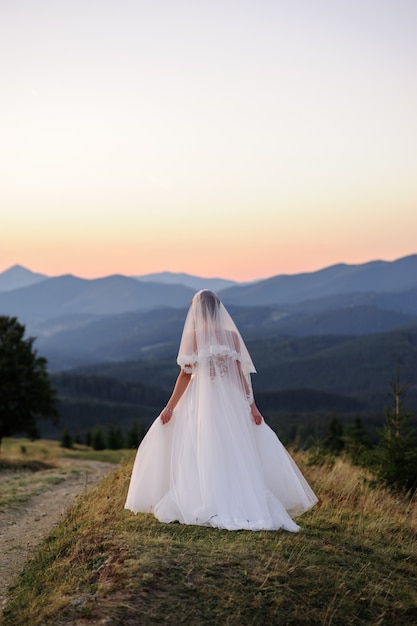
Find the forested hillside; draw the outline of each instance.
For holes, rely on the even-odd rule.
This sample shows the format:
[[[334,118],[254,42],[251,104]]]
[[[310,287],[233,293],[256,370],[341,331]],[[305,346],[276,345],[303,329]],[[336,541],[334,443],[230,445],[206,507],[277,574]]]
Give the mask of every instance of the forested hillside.
[[[256,391],[273,391],[289,389],[309,388],[347,396],[359,400],[372,408],[386,397],[389,382],[394,378],[396,363],[400,364],[402,379],[414,382],[417,370],[417,325],[396,331],[363,336],[330,335],[301,337],[273,337],[248,341],[247,345],[258,372],[252,377]],[[172,345],[166,358],[160,359],[151,358],[134,361],[102,364],[79,369],[79,373],[103,375],[121,380],[151,384],[170,390],[178,371],[175,361],[178,346]]]
[[[390,262],[376,261],[359,265],[338,264],[315,272],[287,276],[279,275],[249,284],[230,284],[220,280],[221,296],[247,344],[257,369],[253,384],[259,406],[271,424],[284,430],[289,439],[301,431],[312,433],[312,423],[327,422],[335,414],[348,421],[359,417],[368,424],[381,424],[398,363],[402,381],[410,383],[406,397],[412,410],[417,403],[417,254]],[[208,280],[186,274],[130,277],[116,275],[94,280],[86,280],[71,276],[48,277],[34,274],[23,268],[12,268],[0,275],[0,313],[18,316],[26,326],[28,336],[35,336],[38,353],[47,358],[49,370],[59,395],[62,419],[59,428],[83,433],[97,425],[116,425],[125,431],[133,419],[147,426],[160,411],[170,394],[178,372],[176,356],[190,300],[198,286],[205,287]],[[42,423],[41,432],[56,437],[60,434]]]
[[[411,409],[417,404],[417,388],[415,382],[417,367],[417,325],[404,330],[367,336],[336,336],[282,337],[249,341],[248,346],[258,371],[252,378],[258,405],[265,416],[289,441],[303,433],[303,440],[311,436],[315,428],[323,431],[331,416],[337,415],[351,423],[358,416],[372,429],[383,424],[385,408],[391,405],[390,386],[395,377],[396,364],[399,364],[402,381],[412,383],[406,396]],[[59,428],[67,427],[74,433],[84,433],[97,425],[117,425],[126,431],[133,419],[147,427],[159,413],[168,399],[179,370],[175,362],[177,346],[173,346],[167,358],[160,359],[154,358],[97,365],[52,375],[52,382],[58,389],[61,405],[62,420]],[[51,426],[45,425],[42,432],[51,436],[57,433]]]
[[[55,322],[55,332],[39,337],[36,345],[47,356],[52,372],[92,364],[107,362],[171,357],[178,347],[187,309],[164,308],[143,312],[134,312],[94,319],[77,316],[64,322],[72,328],[59,330],[59,321]],[[399,311],[385,310],[372,306],[354,306],[311,313],[277,307],[231,307],[229,309],[245,341],[293,336],[304,337],[319,335],[327,336],[336,335],[370,335],[413,326],[417,321],[417,315],[410,315]]]

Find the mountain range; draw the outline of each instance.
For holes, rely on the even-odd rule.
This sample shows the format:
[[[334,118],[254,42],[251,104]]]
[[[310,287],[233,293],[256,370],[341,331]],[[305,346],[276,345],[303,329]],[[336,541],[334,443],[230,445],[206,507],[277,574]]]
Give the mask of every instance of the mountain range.
[[[147,425],[168,397],[178,370],[175,360],[185,316],[192,297],[198,289],[209,288],[218,291],[246,341],[258,371],[254,383],[259,405],[267,411],[274,424],[293,438],[315,429],[308,415],[320,413],[327,415],[334,411],[348,415],[366,414],[368,422],[379,424],[398,362],[405,380],[411,382],[411,400],[415,403],[417,396],[415,373],[417,369],[417,254],[390,262],[377,261],[360,265],[335,265],[315,272],[292,275],[280,275],[248,284],[166,272],[154,275],[130,276],[115,275],[89,280],[70,275],[50,277],[16,266],[0,274],[0,315],[16,316],[26,327],[27,334],[35,337],[37,351],[48,359],[49,369],[59,392],[63,424],[82,432],[98,423],[118,423],[125,428],[136,415]]]
[[[375,261],[359,265],[337,264],[315,272],[276,276],[250,283],[236,283],[221,279],[208,279],[190,275],[165,272],[158,274],[130,277],[114,275],[96,279],[84,279],[71,275],[51,277],[31,272],[18,264],[0,274],[0,312],[14,309],[18,315],[48,318],[76,313],[108,314],[151,309],[162,306],[173,307],[186,306],[195,291],[204,288],[220,291],[224,303],[243,306],[288,305],[317,301],[329,298],[325,308],[335,308],[330,299],[348,295],[350,300],[355,293],[361,304],[370,304],[377,294],[403,294],[417,289],[417,253],[391,262]]]
[[[88,280],[69,275],[46,277],[16,265],[0,275],[0,314],[15,316],[26,325],[28,334],[38,337],[37,345],[45,354],[55,369],[110,359],[140,358],[156,351],[162,356],[178,343],[187,308],[197,288],[213,287],[213,280],[221,290],[221,296],[245,338],[253,339],[286,335],[301,336],[321,334],[361,335],[392,330],[412,324],[417,320],[417,254],[390,262],[376,261],[360,265],[335,265],[315,272],[292,275],[280,275],[248,284],[235,284],[219,279],[206,279],[183,274],[166,273],[136,277],[117,275]]]
[[[204,278],[184,273],[162,272],[135,276],[129,277],[142,282],[147,282],[172,285],[183,285],[189,287],[195,291],[205,288],[218,292],[228,287],[234,286],[239,284],[238,282],[221,278]],[[46,275],[34,272],[20,265],[17,264],[0,273],[0,292],[5,291],[11,291],[18,288],[25,287],[38,283],[51,277]]]

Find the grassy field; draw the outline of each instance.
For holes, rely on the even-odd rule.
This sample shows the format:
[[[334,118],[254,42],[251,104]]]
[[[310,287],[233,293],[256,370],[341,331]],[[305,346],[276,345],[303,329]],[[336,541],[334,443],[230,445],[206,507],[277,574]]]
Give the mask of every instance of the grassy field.
[[[131,456],[130,452],[125,450],[110,450],[96,451],[87,446],[79,444],[74,445],[73,449],[62,448],[59,442],[50,440],[37,440],[33,441],[23,438],[4,438],[2,442],[2,447],[0,455],[0,469],[7,469],[7,463],[11,469],[21,467],[25,468],[25,464],[35,462],[44,463],[48,465],[64,465],[66,460],[74,460],[79,459],[100,461],[114,463],[118,463],[127,456]]]
[[[80,445],[71,450],[63,449],[56,441],[5,438],[2,443],[2,452],[0,456],[0,512],[8,507],[16,507],[25,503],[33,496],[46,491],[49,487],[63,482],[71,476],[85,474],[85,467],[77,461],[81,460],[95,460],[118,464],[121,460],[132,456],[132,452],[124,450],[113,451],[95,451],[85,446]]]
[[[123,509],[133,459],[123,461],[93,492],[79,499],[61,524],[56,527],[21,576],[3,616],[3,626],[80,625],[145,626],[154,624],[219,625],[387,625],[399,626],[417,624],[417,503],[372,486],[363,470],[339,459],[332,465],[308,465],[308,456],[298,453],[295,458],[320,498],[320,504],[297,520],[302,527],[298,535],[285,532],[231,532],[208,528],[159,523],[150,515],[134,515]]]

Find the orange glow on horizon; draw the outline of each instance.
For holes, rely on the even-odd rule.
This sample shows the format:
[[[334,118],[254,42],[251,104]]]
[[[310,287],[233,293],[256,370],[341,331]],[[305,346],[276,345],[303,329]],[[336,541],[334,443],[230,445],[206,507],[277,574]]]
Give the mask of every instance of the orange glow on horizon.
[[[417,138],[415,73],[416,39],[414,29],[416,5],[406,1],[400,11],[395,3],[386,3],[382,12],[373,0],[356,3],[330,3],[328,8],[303,1],[303,12],[292,2],[245,3],[236,22],[235,10],[220,3],[190,3],[182,14],[169,2],[163,1],[165,21],[155,3],[105,3],[99,12],[94,3],[59,3],[47,0],[48,10],[39,11],[35,3],[7,3],[1,42],[9,52],[2,76],[0,223],[0,272],[17,263],[52,277],[68,273],[89,279],[115,274],[138,275],[167,271],[246,282],[278,275],[312,272],[337,263],[358,264],[378,259],[392,260],[415,252],[417,228],[415,158]]]
[[[112,250],[109,254],[99,253],[93,258],[90,251],[79,250],[78,253],[68,248],[66,255],[62,250],[60,255],[49,254],[45,257],[45,252],[23,254],[17,259],[9,255],[0,255],[0,273],[17,263],[34,272],[44,274],[50,277],[71,274],[86,279],[94,279],[116,274],[128,276],[137,276],[161,272],[182,273],[208,278],[221,278],[242,282],[266,279],[277,275],[307,273],[313,272],[335,264],[342,263],[356,265],[378,260],[391,261],[416,253],[416,249],[406,250],[392,248],[391,255],[371,254],[361,251],[337,257],[334,250],[321,250],[315,249],[305,250],[303,255],[287,254],[277,255],[274,250],[264,251],[266,256],[257,259],[256,263],[249,257],[232,260],[226,263],[220,258],[215,262],[211,262],[206,255],[178,255],[174,258],[169,254],[151,259],[131,251],[130,255],[124,250]]]

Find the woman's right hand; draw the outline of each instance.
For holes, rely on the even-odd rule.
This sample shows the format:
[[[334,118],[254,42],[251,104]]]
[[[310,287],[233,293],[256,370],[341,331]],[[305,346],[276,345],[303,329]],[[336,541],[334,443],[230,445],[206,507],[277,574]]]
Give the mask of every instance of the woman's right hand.
[[[169,422],[171,418],[173,413],[173,409],[166,407],[161,411],[160,418],[163,424],[165,424]]]
[[[256,425],[260,425],[262,423],[263,419],[263,418],[260,412],[256,406],[254,402],[251,406],[251,411],[253,419]]]

